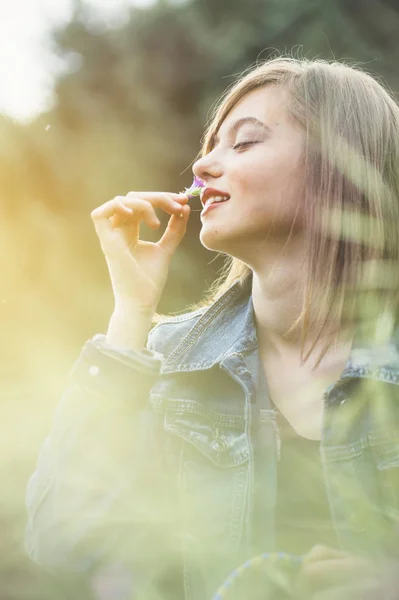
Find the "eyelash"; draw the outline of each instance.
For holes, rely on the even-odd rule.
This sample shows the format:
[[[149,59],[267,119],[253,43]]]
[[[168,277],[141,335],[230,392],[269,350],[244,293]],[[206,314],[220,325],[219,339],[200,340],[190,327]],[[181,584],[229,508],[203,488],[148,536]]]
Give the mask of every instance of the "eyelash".
[[[236,148],[244,147],[248,145],[254,144],[258,143],[255,141],[245,141],[247,142],[242,142],[238,143],[233,146],[233,149],[238,149]]]

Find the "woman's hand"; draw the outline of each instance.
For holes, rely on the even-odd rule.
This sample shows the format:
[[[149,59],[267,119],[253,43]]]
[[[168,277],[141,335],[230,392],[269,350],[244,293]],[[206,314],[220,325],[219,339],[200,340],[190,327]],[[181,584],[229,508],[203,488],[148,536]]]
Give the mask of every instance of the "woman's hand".
[[[395,591],[391,587],[390,582],[382,574],[375,564],[364,558],[325,546],[317,545],[307,554],[294,584],[294,595],[299,600],[399,600],[399,590],[396,590],[397,595],[392,595]]]
[[[155,312],[167,280],[169,265],[173,255],[184,236],[190,211],[187,195],[183,194],[156,192],[131,192],[124,196],[119,196],[105,203],[92,211],[91,215],[109,271],[114,295],[116,311],[126,308],[140,314],[151,315]],[[139,240],[141,221],[156,230],[160,224],[155,211],[156,207],[171,215],[165,231],[160,240],[155,243]]]

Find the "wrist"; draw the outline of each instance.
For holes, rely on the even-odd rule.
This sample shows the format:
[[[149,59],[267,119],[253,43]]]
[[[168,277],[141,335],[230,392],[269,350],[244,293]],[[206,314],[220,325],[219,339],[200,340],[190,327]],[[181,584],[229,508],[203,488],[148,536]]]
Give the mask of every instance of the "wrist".
[[[117,347],[122,349],[138,351],[141,352],[146,347],[148,335],[152,326],[152,320],[153,314],[139,314],[124,308],[124,310],[115,310],[111,317],[106,335],[106,341],[107,345]]]

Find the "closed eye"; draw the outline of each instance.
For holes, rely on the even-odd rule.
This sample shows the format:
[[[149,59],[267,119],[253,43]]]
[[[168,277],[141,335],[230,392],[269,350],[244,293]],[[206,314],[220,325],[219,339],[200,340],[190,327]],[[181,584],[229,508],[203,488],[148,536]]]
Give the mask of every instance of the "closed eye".
[[[257,141],[243,141],[245,142],[240,142],[234,145],[233,148],[233,149],[237,149],[238,148],[247,146],[253,144],[260,143]]]

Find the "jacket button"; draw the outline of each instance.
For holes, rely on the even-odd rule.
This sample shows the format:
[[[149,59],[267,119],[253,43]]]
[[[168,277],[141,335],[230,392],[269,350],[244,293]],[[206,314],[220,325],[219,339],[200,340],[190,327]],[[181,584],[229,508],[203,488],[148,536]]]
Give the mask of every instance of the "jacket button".
[[[89,374],[92,376],[96,376],[98,375],[100,370],[98,366],[97,365],[93,365],[89,367]]]
[[[217,436],[211,443],[211,445],[212,449],[219,453],[224,452],[229,449],[228,448],[228,444],[224,437],[222,436]]]
[[[216,451],[220,451],[220,444],[218,440],[213,440],[211,444],[212,449]]]
[[[244,367],[241,366],[237,368],[237,374],[242,375],[247,373],[247,369]]]

